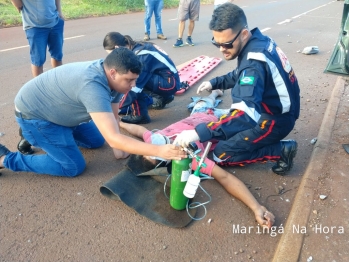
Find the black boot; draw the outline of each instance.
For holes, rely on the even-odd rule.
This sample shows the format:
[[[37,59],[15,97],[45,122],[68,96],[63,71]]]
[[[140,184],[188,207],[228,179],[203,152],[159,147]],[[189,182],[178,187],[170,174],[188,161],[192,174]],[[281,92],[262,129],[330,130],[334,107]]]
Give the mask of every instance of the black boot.
[[[174,100],[174,96],[173,95],[165,97],[154,94],[153,95],[153,104],[151,106],[152,109],[159,110],[163,109],[166,105],[170,103]]]
[[[294,140],[282,140],[281,143],[281,154],[280,158],[276,164],[272,167],[272,171],[277,174],[279,175],[283,175],[292,168],[293,164],[293,160],[296,155],[297,151],[297,142]]]
[[[132,103],[131,110],[132,108],[131,114],[122,117],[121,120],[122,122],[134,124],[146,124],[151,122],[151,120],[148,113],[147,102],[147,95],[142,92],[137,94],[137,99]]]
[[[151,120],[148,114],[146,115],[141,115],[137,116],[135,115],[131,115],[123,116],[121,119],[122,122],[133,124],[146,124],[151,122]]]
[[[34,152],[31,147],[31,144],[23,137],[21,127],[19,130],[19,134],[21,138],[17,146],[18,151],[21,153],[26,155],[33,154]]]

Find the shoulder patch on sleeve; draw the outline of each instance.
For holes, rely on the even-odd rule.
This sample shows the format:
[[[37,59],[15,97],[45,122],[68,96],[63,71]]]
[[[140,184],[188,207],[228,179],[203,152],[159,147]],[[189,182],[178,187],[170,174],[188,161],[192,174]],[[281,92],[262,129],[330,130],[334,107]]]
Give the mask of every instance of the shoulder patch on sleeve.
[[[241,78],[240,81],[240,85],[253,85],[254,83],[255,78],[252,76],[245,76]]]

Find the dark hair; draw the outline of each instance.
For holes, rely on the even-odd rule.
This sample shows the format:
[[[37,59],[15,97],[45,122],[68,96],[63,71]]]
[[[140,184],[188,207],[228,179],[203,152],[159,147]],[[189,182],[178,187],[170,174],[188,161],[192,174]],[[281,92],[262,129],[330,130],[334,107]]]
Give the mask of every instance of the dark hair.
[[[139,75],[142,69],[142,65],[137,56],[132,51],[127,48],[123,47],[122,47],[114,49],[111,53],[107,54],[109,55],[105,58],[104,63],[105,67],[117,70],[119,73],[124,74],[128,73],[128,71],[130,71],[135,74]]]
[[[118,32],[109,32],[105,37],[103,41],[103,46],[105,50],[114,50],[115,48],[115,46],[123,47],[127,47],[131,50],[136,43],[131,37],[127,35],[123,35]]]
[[[230,3],[225,3],[216,8],[213,13],[212,18],[209,25],[209,29],[215,31],[220,31],[218,32],[228,29],[232,29],[233,32],[237,32],[242,29],[242,28],[247,27],[247,19],[244,12],[241,8],[234,4]]]

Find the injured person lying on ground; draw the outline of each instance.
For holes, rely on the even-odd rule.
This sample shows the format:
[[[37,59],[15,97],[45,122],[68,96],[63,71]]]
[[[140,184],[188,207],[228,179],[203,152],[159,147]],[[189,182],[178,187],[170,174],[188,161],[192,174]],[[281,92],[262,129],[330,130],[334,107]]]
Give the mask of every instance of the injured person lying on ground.
[[[124,129],[134,136],[141,138],[148,143],[152,143],[152,138],[154,138],[154,134],[158,135],[159,134],[168,138],[169,141],[175,139],[176,134],[180,133],[184,130],[193,130],[197,124],[205,122],[216,121],[218,120],[220,115],[228,112],[227,110],[215,109],[215,107],[220,101],[215,99],[224,93],[220,90],[214,90],[208,97],[200,98],[193,98],[194,102],[187,107],[192,110],[192,111],[190,116],[163,129],[153,132],[140,125],[120,123],[120,127]],[[274,224],[274,215],[261,205],[258,202],[243,182],[233,175],[220,167],[211,160],[206,158],[205,162],[207,166],[201,169],[201,173],[211,176],[221,184],[225,189],[229,193],[240,200],[250,208],[254,212],[255,218],[258,224],[269,228]],[[149,156],[145,158],[154,163],[154,167],[158,162],[158,158]],[[196,143],[199,149],[203,150],[205,145],[197,141]],[[195,170],[198,164],[194,158],[192,165],[192,169]]]

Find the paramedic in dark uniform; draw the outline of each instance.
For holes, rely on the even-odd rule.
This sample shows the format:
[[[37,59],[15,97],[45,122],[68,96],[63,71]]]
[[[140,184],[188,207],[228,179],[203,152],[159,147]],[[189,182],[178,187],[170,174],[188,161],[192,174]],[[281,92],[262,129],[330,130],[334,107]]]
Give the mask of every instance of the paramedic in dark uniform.
[[[150,122],[151,120],[148,114],[148,107],[150,103],[153,109],[162,109],[169,103],[173,101],[174,95],[180,88],[180,81],[178,72],[175,65],[166,53],[165,51],[155,44],[148,42],[135,42],[130,36],[121,34],[117,32],[110,32],[105,37],[103,43],[104,49],[108,52],[119,47],[127,47],[137,55],[143,66],[142,72],[136,82],[136,86],[121,99],[120,104],[120,114],[126,114],[121,119],[123,122],[135,124],[145,124]],[[153,102],[148,103],[150,98]]]
[[[204,90],[225,89],[231,89],[232,103],[230,113],[222,116],[218,122],[203,123],[196,126],[195,130],[183,131],[174,142],[184,147],[193,141],[199,140],[203,142],[210,140],[219,140],[213,154],[213,160],[220,165],[243,165],[263,161],[278,161],[272,168],[275,174],[283,175],[292,168],[294,158],[297,151],[297,142],[293,140],[283,140],[292,130],[299,115],[300,109],[300,92],[296,76],[286,56],[271,38],[263,35],[258,28],[249,30],[246,17],[242,9],[231,3],[226,3],[214,10],[210,24],[210,28],[213,32],[212,43],[219,48],[226,60],[232,60],[237,58],[237,68],[223,76],[214,78],[201,84],[198,88],[198,93]]]

